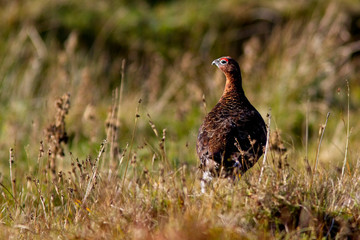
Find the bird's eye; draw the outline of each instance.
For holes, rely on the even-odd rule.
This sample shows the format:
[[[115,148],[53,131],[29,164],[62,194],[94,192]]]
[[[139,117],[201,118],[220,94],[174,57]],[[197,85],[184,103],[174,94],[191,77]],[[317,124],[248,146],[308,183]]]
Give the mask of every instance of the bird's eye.
[[[224,60],[222,60],[219,62],[223,65],[227,63],[227,61],[223,59]]]

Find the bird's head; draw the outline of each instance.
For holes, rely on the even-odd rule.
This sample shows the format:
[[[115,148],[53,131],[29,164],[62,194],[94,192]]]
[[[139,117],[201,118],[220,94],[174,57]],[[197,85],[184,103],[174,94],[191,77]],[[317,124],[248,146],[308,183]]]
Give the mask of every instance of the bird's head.
[[[212,65],[216,65],[226,76],[231,76],[235,77],[237,75],[241,76],[240,69],[239,65],[238,64],[234,59],[229,56],[225,56],[227,57],[222,57],[214,60],[212,63]]]

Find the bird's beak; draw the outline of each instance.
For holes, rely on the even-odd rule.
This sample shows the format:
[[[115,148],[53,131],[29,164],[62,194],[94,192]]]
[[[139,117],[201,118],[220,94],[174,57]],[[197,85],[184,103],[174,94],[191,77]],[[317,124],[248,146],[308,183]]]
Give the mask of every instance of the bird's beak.
[[[212,64],[212,65],[216,65],[218,68],[219,60],[217,59],[213,61]]]

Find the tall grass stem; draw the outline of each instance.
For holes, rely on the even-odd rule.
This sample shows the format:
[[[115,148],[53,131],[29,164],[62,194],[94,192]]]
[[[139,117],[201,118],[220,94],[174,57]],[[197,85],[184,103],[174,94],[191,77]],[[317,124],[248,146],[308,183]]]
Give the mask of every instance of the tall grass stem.
[[[265,164],[266,164],[266,161],[269,148],[270,129],[271,119],[271,109],[269,109],[269,113],[267,115],[268,119],[267,130],[267,138],[266,142],[265,151],[261,168],[259,179],[259,185],[261,182],[263,173]]]
[[[15,187],[16,180],[13,174],[13,170],[12,167],[14,163],[14,159],[13,150],[14,149],[10,148],[9,153],[9,162],[10,178],[12,190],[12,194],[15,201],[16,201],[16,185]]]
[[[139,108],[142,101],[143,100],[139,99],[137,109],[136,107],[135,122],[132,134],[129,150],[128,157],[125,168],[125,170],[122,183],[122,189],[123,189],[125,182],[126,177],[129,164],[131,160],[131,156],[133,144],[135,136],[137,126],[138,118],[140,117],[139,112]]]
[[[330,114],[330,112],[328,112],[326,118],[325,124],[321,126],[320,131],[321,129],[321,132],[320,136],[317,150],[316,155],[314,170],[314,174],[317,169],[319,158],[320,151],[321,145],[323,138],[324,134],[328,121]]]
[[[347,161],[347,157],[349,141],[350,133],[350,106],[349,108],[350,102],[350,91],[349,82],[347,79],[346,83],[347,81],[347,130],[346,137],[345,154],[344,159],[341,176],[341,179],[343,179],[345,168]]]

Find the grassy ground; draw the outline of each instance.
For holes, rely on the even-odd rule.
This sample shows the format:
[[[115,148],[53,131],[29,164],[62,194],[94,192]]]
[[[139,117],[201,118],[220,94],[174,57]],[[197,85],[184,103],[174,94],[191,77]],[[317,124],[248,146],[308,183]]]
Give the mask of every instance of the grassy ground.
[[[0,239],[286,239],[357,238],[360,234],[359,137],[360,58],[360,7],[356,1],[230,1],[135,1],[131,4],[121,1],[56,1],[35,0],[4,2],[0,12],[0,160]],[[217,178],[208,186],[205,195],[200,192],[198,164],[195,148],[197,130],[203,118],[221,96],[225,77],[211,65],[212,59],[228,54],[239,60],[247,96],[271,126],[270,148],[265,162],[263,158],[237,182]],[[271,109],[271,119],[265,118]]]

